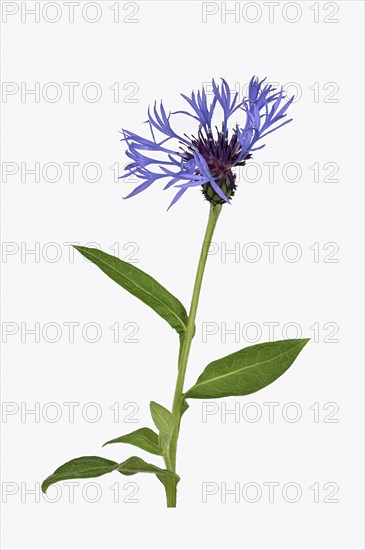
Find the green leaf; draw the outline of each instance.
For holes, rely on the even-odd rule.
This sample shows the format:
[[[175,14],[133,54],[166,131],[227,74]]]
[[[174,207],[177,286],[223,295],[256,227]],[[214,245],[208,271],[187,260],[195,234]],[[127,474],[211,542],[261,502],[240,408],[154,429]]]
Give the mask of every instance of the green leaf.
[[[124,475],[130,476],[139,473],[152,473],[156,474],[159,480],[165,485],[169,479],[173,478],[177,483],[180,478],[174,473],[145,462],[141,458],[134,456],[119,464],[104,458],[92,456],[87,456],[74,459],[66,463],[60,467],[42,483],[42,491],[46,492],[49,486],[63,480],[89,478],[97,477],[113,471],[117,471]]]
[[[162,456],[162,450],[159,445],[159,439],[158,435],[154,431],[149,428],[142,428],[135,431],[125,435],[112,440],[106,442],[103,447],[109,444],[116,443],[124,443],[131,444],[153,454]]]
[[[181,409],[181,417],[184,414],[189,407],[189,405],[185,398],[182,400]]]
[[[50,475],[42,484],[42,491],[45,492],[49,486],[63,480],[83,478],[92,478],[100,476],[113,471],[118,467],[118,463],[101,457],[91,456],[87,456],[74,459],[64,464],[55,470],[54,474]]]
[[[159,431],[159,439],[160,445],[163,449],[165,455],[166,454],[174,429],[174,419],[170,411],[169,411],[164,407],[157,403],[152,400],[150,404],[151,415],[156,427]]]
[[[130,293],[138,298],[149,306],[164,319],[180,334],[185,332],[188,318],[186,310],[179,300],[153,278],[138,268],[111,255],[94,248],[88,248],[80,246],[74,246],[81,254],[100,268],[104,273]]]
[[[218,398],[228,396],[241,396],[251,394],[270,384],[283,374],[292,364],[309,339],[292,339],[265,343],[248,347],[213,362],[208,365],[198,379],[194,386],[185,393],[184,398]]]
[[[171,471],[164,469],[162,469],[152,464],[147,463],[140,458],[135,456],[128,459],[122,463],[118,465],[117,470],[121,473],[125,475],[133,475],[137,473],[155,473],[161,481],[163,479],[173,478],[178,482],[180,478],[177,474]]]

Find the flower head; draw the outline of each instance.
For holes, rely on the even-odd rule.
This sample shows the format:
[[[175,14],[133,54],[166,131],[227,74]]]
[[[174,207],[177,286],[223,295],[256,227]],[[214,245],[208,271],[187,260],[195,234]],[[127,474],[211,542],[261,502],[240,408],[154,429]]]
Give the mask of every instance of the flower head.
[[[286,112],[293,99],[286,101],[283,90],[278,90],[253,76],[249,84],[247,97],[240,100],[237,93],[233,94],[224,78],[219,86],[212,80],[212,95],[209,102],[204,89],[188,96],[181,94],[188,104],[189,110],[178,111],[167,114],[162,102],[159,106],[155,103],[153,109],[148,109],[149,138],[142,137],[130,131],[122,129],[123,139],[128,147],[126,154],[131,161],[126,167],[126,175],[136,175],[142,182],[126,198],[132,197],[146,189],[158,180],[165,180],[164,190],[173,187],[178,190],[169,206],[173,206],[189,188],[200,187],[206,199],[214,204],[230,202],[236,188],[234,168],[245,165],[246,161],[251,158],[253,152],[266,146],[257,142],[293,119],[282,121],[286,116]],[[172,118],[179,114],[195,119],[198,125],[196,136],[178,135],[171,125]],[[220,129],[213,124],[213,116],[219,108],[223,118]],[[236,119],[232,128],[228,127],[234,114]],[[243,123],[236,122],[239,118],[243,119]],[[161,154],[157,159],[155,153]]]

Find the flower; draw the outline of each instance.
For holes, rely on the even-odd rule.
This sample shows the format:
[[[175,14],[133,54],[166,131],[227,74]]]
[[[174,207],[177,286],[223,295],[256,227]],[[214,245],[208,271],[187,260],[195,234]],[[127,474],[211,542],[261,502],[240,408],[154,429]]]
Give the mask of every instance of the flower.
[[[126,198],[131,197],[143,191],[159,180],[168,180],[163,189],[174,187],[177,191],[169,207],[176,203],[189,188],[200,187],[206,199],[214,204],[229,203],[236,189],[236,175],[231,170],[238,166],[243,166],[256,150],[263,148],[258,142],[272,132],[290,122],[292,119],[281,122],[293,100],[284,101],[285,95],[283,91],[264,83],[266,79],[260,80],[253,76],[248,87],[248,96],[239,101],[238,93],[232,94],[228,84],[223,78],[220,86],[212,80],[212,96],[210,102],[204,89],[188,96],[181,94],[190,107],[190,111],[178,111],[167,114],[161,100],[159,107],[155,101],[153,109],[148,108],[148,123],[150,131],[150,138],[145,138],[125,129],[122,130],[123,138],[128,147],[126,154],[131,161],[126,167],[126,173],[121,176],[136,175],[142,182]],[[193,118],[198,124],[197,136],[179,135],[173,129],[171,120],[178,114]],[[213,129],[213,117],[220,105],[223,119],[220,131],[216,125]],[[236,122],[232,130],[227,125],[233,114],[243,116],[244,124],[240,125]],[[155,153],[162,155],[156,159]]]

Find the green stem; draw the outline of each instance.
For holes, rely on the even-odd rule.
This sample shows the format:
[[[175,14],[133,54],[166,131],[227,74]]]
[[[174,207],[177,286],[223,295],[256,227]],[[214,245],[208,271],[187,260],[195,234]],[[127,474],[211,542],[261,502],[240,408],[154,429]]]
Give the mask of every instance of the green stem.
[[[178,373],[176,383],[172,412],[175,423],[175,427],[169,447],[169,455],[165,457],[166,467],[176,473],[176,461],[177,445],[180,427],[182,412],[182,406],[184,397],[183,390],[184,383],[192,339],[194,335],[195,327],[195,321],[204,272],[210,245],[216,224],[223,205],[219,205],[211,206],[206,230],[199,260],[194,286],[187,326],[184,337],[181,340],[181,345],[179,355]],[[166,489],[167,507],[176,507],[176,484],[173,479]]]

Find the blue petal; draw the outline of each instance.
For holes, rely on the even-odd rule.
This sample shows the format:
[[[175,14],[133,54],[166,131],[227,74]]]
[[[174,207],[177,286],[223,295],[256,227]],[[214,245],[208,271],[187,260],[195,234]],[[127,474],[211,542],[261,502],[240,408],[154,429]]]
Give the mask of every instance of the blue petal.
[[[184,193],[185,193],[186,189],[180,189],[176,194],[172,201],[167,209],[167,211],[179,200]]]

